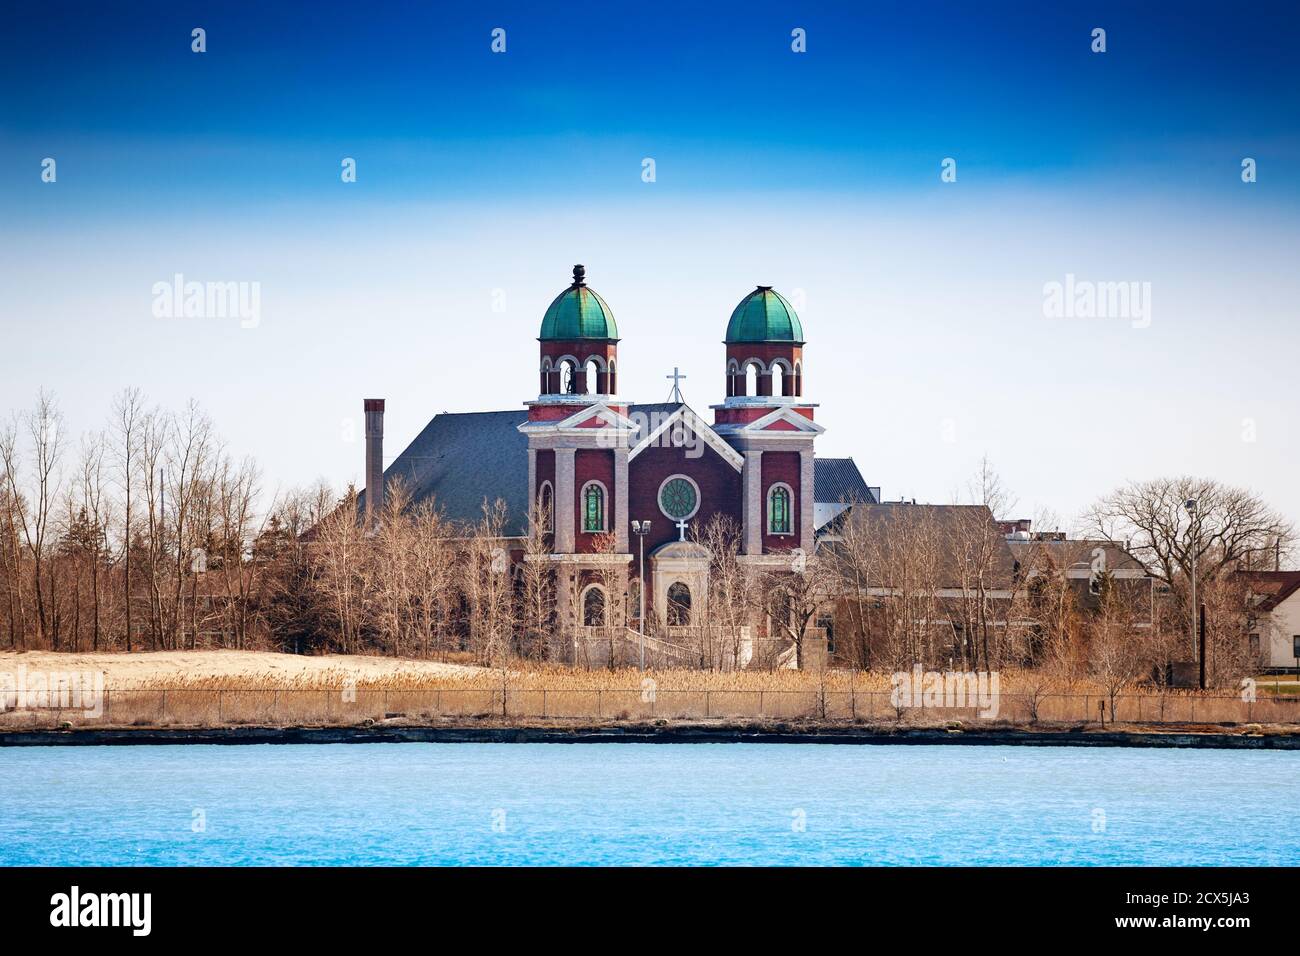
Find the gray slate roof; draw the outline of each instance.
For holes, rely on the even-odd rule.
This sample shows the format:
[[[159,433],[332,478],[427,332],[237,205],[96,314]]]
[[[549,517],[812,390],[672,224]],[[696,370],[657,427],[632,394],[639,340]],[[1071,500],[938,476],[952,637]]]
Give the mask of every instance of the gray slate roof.
[[[1121,546],[1105,540],[1077,539],[1039,541],[1008,539],[1008,545],[1015,558],[1023,565],[1032,562],[1039,564],[1048,557],[1057,569],[1063,570],[1075,567],[1091,568],[1095,549],[1102,549],[1105,556],[1105,567],[1111,571],[1124,570],[1145,570],[1142,564]]]
[[[503,500],[508,508],[507,535],[526,535],[528,466],[527,437],[517,430],[528,419],[527,409],[507,411],[460,413],[443,413],[435,416],[384,472],[385,484],[400,477],[415,502],[432,496],[449,520],[471,524],[481,518],[483,501]],[[876,502],[852,458],[815,459],[815,501],[822,502],[858,501]],[[676,411],[679,402],[630,405],[629,413],[645,415],[651,425]],[[365,491],[358,495],[358,511],[364,511]]]
[[[508,509],[507,535],[526,534],[528,465],[527,437],[516,429],[527,420],[527,409],[509,411],[437,414],[384,472],[385,485],[400,477],[416,502],[432,496],[449,520],[471,524],[482,517],[482,502],[503,499]],[[358,508],[364,511],[365,491],[359,495]]]
[[[879,504],[878,500],[867,485],[852,458],[825,458],[817,457],[814,461],[814,498],[816,502],[823,503],[858,502],[868,504]]]

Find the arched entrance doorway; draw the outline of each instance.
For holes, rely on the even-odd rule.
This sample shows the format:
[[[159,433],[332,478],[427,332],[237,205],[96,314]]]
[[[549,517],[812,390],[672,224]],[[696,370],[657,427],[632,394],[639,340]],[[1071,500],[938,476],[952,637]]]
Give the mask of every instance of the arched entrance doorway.
[[[584,592],[582,602],[582,617],[584,626],[602,626],[606,624],[606,604],[604,590],[597,585],[592,585]]]
[[[690,588],[682,582],[675,582],[668,588],[667,599],[666,617],[668,626],[673,627],[688,626],[691,622],[691,605],[692,601]]]

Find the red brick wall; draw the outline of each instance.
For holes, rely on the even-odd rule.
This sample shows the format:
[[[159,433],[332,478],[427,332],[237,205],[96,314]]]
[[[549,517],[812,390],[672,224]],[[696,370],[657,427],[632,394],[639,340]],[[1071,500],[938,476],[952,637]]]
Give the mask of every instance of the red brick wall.
[[[715,410],[715,424],[747,424],[771,413],[778,406],[770,405],[768,406],[741,406],[730,408],[719,408]],[[802,415],[810,420],[814,420],[814,411],[813,407],[793,406],[792,410],[796,413]]]
[[[660,484],[671,475],[682,474],[692,478],[700,488],[700,509],[688,523],[687,537],[703,528],[713,515],[719,513],[731,516],[739,532],[742,487],[740,473],[711,449],[705,447],[702,457],[688,458],[686,448],[654,447],[645,450],[629,463],[629,521],[650,519],[652,531],[645,539],[647,586],[646,594],[647,614],[653,615],[654,584],[650,556],[657,547],[679,538],[678,527],[659,510],[657,498]],[[639,542],[636,534],[630,534],[629,542],[633,555],[630,572],[634,578],[639,574]]]
[[[800,495],[800,455],[796,452],[786,452],[764,451],[761,460],[761,483],[763,491],[763,551],[775,551],[790,550],[800,546],[799,533],[801,516]],[[792,492],[791,513],[792,517],[791,534],[779,536],[768,534],[768,494],[772,485],[781,481],[789,486]]]
[[[582,488],[588,482],[594,480],[600,481],[606,489],[606,514],[607,530],[613,530],[616,526],[615,522],[624,520],[624,516],[617,515],[615,508],[614,465],[614,454],[612,450],[600,449],[578,449],[575,453],[574,507],[575,511],[575,550],[580,553],[588,553],[594,551],[597,535],[583,532]]]
[[[530,507],[543,483],[549,481],[554,495],[555,479],[555,456],[554,451],[547,449],[538,449],[536,459],[536,486],[533,490],[529,505]],[[555,518],[552,514],[551,527],[555,528]],[[552,507],[554,510],[554,502],[552,498]]]

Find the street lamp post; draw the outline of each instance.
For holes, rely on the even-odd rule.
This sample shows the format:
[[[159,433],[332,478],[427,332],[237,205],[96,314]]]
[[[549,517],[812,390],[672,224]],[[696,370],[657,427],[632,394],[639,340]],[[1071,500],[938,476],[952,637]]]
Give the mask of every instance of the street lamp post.
[[[1196,660],[1200,662],[1200,654],[1197,627],[1196,557],[1197,549],[1197,523],[1196,519],[1197,505],[1196,499],[1190,498],[1184,502],[1184,507],[1189,515],[1190,521],[1189,533],[1191,538],[1190,609],[1192,647]]]
[[[639,578],[638,587],[639,609],[638,623],[640,650],[640,668],[643,672],[645,668],[645,605],[644,538],[650,532],[651,521],[647,519],[643,521],[631,521],[633,531],[639,538]]]

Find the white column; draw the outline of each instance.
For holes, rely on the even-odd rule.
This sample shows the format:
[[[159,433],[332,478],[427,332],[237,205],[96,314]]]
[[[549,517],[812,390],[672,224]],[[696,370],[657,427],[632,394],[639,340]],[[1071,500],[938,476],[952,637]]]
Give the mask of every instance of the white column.
[[[742,469],[743,497],[742,508],[744,553],[753,555],[762,554],[762,516],[761,451],[751,449],[744,452],[744,461]]]
[[[815,525],[815,484],[814,451],[810,448],[800,452],[800,547],[811,557],[814,547]]]
[[[532,518],[534,510],[538,503],[537,483],[536,479],[537,461],[537,449],[530,447],[528,451],[528,494],[527,511],[530,534],[532,530]]]
[[[625,448],[615,449],[615,467],[614,512],[616,547],[617,553],[629,553],[629,535],[630,531],[628,510],[629,504],[628,474],[629,468],[629,450]]]
[[[573,553],[575,548],[575,448],[556,448],[555,453],[555,496],[554,507],[555,549],[557,553]]]

